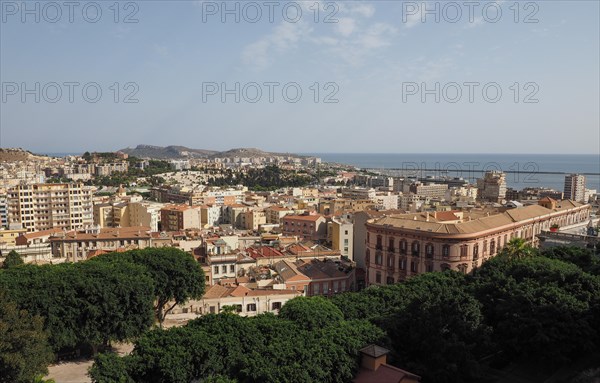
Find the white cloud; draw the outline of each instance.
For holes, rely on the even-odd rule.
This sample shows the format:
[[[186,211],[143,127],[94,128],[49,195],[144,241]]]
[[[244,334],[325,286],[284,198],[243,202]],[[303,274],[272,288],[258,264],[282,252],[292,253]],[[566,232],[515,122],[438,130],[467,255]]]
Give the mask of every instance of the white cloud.
[[[338,19],[340,20],[336,24],[336,32],[343,36],[346,37],[352,34],[356,27],[356,21],[351,18],[346,17]]]

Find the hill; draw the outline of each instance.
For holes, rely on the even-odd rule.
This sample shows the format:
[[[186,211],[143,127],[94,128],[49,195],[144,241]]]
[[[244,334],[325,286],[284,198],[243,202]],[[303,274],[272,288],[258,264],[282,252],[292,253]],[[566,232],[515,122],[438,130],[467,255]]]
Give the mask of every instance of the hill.
[[[202,149],[193,149],[182,146],[169,146],[165,147],[148,145],[139,145],[134,148],[129,148],[121,149],[120,151],[139,158],[170,159],[203,158],[220,158],[243,157],[253,158],[258,157],[280,156],[303,157],[295,154],[285,153],[273,153],[254,148],[237,148],[225,151],[218,151]]]

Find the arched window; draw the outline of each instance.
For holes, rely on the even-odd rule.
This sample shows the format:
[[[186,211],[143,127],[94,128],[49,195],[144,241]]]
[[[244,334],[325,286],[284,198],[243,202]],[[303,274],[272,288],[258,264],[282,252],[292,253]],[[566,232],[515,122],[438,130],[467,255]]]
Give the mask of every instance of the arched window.
[[[400,253],[402,254],[406,254],[407,252],[407,241],[403,239],[403,240],[400,241],[399,245],[400,249]]]
[[[450,253],[450,245],[446,244],[445,243],[442,247],[442,255],[444,258],[448,258]]]
[[[434,245],[431,243],[427,243],[425,247],[425,251],[427,259],[428,258],[433,258],[434,252]]]
[[[420,244],[418,241],[414,241],[411,247],[413,257],[414,256],[419,256],[420,254]]]
[[[401,257],[399,260],[399,269],[402,270],[406,270],[406,259],[405,257]]]

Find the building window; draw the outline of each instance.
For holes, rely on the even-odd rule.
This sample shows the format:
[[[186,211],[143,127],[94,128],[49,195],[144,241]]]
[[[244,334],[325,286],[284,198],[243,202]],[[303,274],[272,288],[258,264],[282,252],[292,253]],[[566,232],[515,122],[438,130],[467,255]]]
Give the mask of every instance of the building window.
[[[433,244],[429,243],[428,243],[425,248],[426,256],[428,258],[433,258],[434,252],[434,248]]]
[[[339,291],[339,283],[338,281],[334,281],[333,284],[333,291],[334,293],[338,293]]]
[[[406,270],[406,260],[405,258],[401,258],[399,261],[399,269],[402,270]]]
[[[446,244],[445,243],[442,247],[442,256],[445,258],[449,257],[450,251],[450,246]]]
[[[376,241],[376,249],[381,250],[382,248],[382,236],[380,235],[378,235]]]
[[[412,255],[415,256],[419,256],[420,254],[420,246],[419,242],[415,241],[416,242],[413,242],[411,247],[412,251]]]
[[[450,265],[444,263],[444,264],[441,265],[441,270],[444,271],[449,270],[451,269]]]
[[[395,256],[388,256],[387,259],[387,266],[389,267],[393,267],[395,262],[394,257]]]
[[[400,249],[400,253],[402,254],[406,254],[407,250],[407,241],[405,240],[401,240],[399,245]]]
[[[496,244],[495,240],[492,239],[490,242],[490,254],[493,255],[495,254],[496,250]]]
[[[313,295],[319,295],[320,293],[320,285],[319,283],[315,283],[313,286]]]
[[[390,284],[394,284],[394,278],[392,277],[387,277],[387,281],[386,281],[388,285]]]
[[[214,266],[214,274],[218,274],[219,272],[219,268],[218,266]]]
[[[486,239],[485,241],[484,239],[483,244],[482,250],[483,254],[486,254],[487,252],[487,245],[488,243]]]
[[[383,257],[381,252],[377,252],[375,258],[375,264],[378,265],[382,265],[383,262],[382,261]]]
[[[393,237],[391,238],[389,238],[388,249],[388,251],[393,252],[395,251],[394,247],[395,243],[393,242],[395,242]]]
[[[411,261],[411,272],[417,272],[417,263],[415,261]]]
[[[326,282],[324,283],[323,284],[323,294],[325,295],[329,294],[329,284],[330,283]]]
[[[280,302],[273,302],[272,305],[272,310],[280,310],[282,306],[282,303]]]
[[[376,283],[381,283],[381,274],[380,272],[376,272]]]
[[[343,280],[341,282],[341,292],[347,291],[346,290],[346,282],[347,281]]]
[[[467,257],[468,253],[468,245],[462,245],[460,248],[460,254],[461,258],[463,257]]]
[[[230,265],[230,273],[235,273],[235,265]]]
[[[223,274],[227,273],[227,267],[226,265],[222,265],[221,269]]]
[[[474,260],[478,259],[479,253],[479,245],[477,244],[475,244],[473,248],[473,258]]]
[[[370,262],[370,250],[368,249],[367,248],[366,253],[365,260],[366,264],[369,264]]]
[[[467,272],[468,265],[466,264],[462,264],[458,266],[459,273],[460,272],[464,274],[468,273]]]
[[[252,303],[251,304],[247,304],[247,310],[245,311],[250,312],[255,312],[256,310],[256,304]]]

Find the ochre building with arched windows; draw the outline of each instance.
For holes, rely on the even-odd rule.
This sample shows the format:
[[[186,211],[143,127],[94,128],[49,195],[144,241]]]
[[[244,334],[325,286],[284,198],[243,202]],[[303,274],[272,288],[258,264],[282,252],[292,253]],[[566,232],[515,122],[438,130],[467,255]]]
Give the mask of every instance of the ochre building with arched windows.
[[[432,212],[392,215],[368,221],[366,225],[367,230],[366,251],[367,284],[390,284],[405,280],[409,276],[427,272],[450,269],[467,273],[498,253],[505,244],[513,238],[522,238],[532,245],[537,246],[537,234],[550,229],[552,225],[567,226],[589,221],[591,206],[568,200],[555,200],[545,197],[535,205],[510,209],[503,212],[492,212],[483,210]]]

